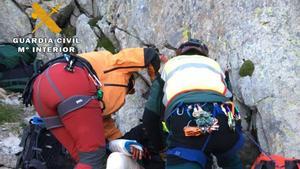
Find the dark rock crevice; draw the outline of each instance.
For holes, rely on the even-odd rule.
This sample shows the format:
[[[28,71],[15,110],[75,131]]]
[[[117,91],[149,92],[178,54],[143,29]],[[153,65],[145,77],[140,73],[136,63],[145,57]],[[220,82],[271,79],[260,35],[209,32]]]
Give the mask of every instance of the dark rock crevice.
[[[79,0],[74,0],[75,5],[76,5],[79,10],[81,14],[84,14],[90,18],[93,18],[93,15],[91,15],[87,12],[86,11],[84,8],[82,8],[78,1]]]

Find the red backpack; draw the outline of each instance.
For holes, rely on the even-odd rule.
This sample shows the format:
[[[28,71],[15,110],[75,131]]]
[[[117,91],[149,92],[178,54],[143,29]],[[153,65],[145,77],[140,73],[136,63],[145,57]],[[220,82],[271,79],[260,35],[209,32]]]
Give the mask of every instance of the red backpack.
[[[268,156],[262,153],[257,157],[257,158],[251,168],[252,169],[300,169],[300,159],[290,158],[285,158],[281,156],[277,155],[268,155]]]

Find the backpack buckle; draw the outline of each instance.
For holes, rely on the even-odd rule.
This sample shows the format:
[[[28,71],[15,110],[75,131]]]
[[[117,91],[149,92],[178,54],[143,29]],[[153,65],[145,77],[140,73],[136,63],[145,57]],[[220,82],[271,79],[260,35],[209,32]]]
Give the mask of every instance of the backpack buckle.
[[[68,64],[65,66],[65,70],[69,72],[74,72],[74,68],[76,60],[76,58],[70,55],[66,54],[64,54],[64,58],[65,58]]]

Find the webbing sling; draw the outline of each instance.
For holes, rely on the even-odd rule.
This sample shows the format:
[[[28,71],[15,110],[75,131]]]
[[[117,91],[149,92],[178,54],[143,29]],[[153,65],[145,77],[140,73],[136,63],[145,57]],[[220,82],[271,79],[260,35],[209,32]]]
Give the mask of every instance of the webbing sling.
[[[202,168],[206,168],[205,167],[207,160],[207,158],[203,151],[199,150],[186,148],[181,147],[178,147],[171,149],[167,151],[168,156],[169,155],[173,155],[185,160],[190,161],[197,162]]]
[[[59,116],[48,116],[50,117],[46,117],[42,118],[45,124],[45,126],[47,130],[55,128],[62,127],[63,125]]]
[[[211,136],[211,133],[206,140],[204,144],[201,149],[202,150],[195,149],[191,149],[183,147],[176,147],[167,151],[166,154],[171,155],[173,155],[186,160],[196,162],[203,168],[205,168],[207,161],[207,157],[204,152],[210,140]]]
[[[57,107],[57,111],[60,117],[61,118],[71,112],[81,108],[87,104],[93,99],[97,99],[97,97],[95,96],[77,95],[76,95],[68,98],[61,102]]]
[[[103,169],[105,168],[105,164],[102,159],[104,159],[106,155],[106,149],[103,147],[101,147],[97,149],[97,150],[89,152],[79,152],[79,163],[91,165],[92,169]]]
[[[62,101],[57,107],[58,116],[50,116],[42,118],[43,119],[45,123],[45,127],[49,130],[50,129],[61,127],[63,126],[63,122],[62,124],[61,119],[62,118],[69,113],[70,113],[85,106],[87,104],[92,100],[98,98],[95,96],[77,95],[76,96],[72,96]]]

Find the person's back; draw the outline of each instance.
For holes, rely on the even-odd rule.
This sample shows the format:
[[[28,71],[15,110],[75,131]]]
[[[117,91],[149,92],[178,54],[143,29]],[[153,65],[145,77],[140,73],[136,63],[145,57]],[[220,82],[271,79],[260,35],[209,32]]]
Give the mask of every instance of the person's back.
[[[162,71],[161,78],[157,78],[152,87],[150,96],[145,108],[143,120],[154,145],[156,145],[158,151],[164,148],[160,141],[161,128],[160,119],[162,115],[169,130],[167,158],[167,168],[209,168],[209,162],[211,153],[217,156],[220,166],[227,169],[241,168],[241,164],[236,155],[236,151],[240,148],[243,143],[243,137],[239,134],[240,126],[231,126],[227,125],[231,122],[235,124],[235,119],[232,121],[227,119],[233,117],[238,119],[238,115],[233,115],[229,117],[229,111],[234,112],[234,107],[230,100],[231,94],[226,86],[224,73],[217,62],[212,59],[208,58],[208,49],[204,44],[196,40],[192,40],[180,46],[177,51],[177,56],[167,62]],[[235,133],[232,129],[236,129]]]
[[[116,112],[124,104],[126,94],[130,93],[131,88],[130,79],[133,73],[147,67],[148,68],[150,77],[154,78],[155,74],[159,68],[159,56],[155,49],[147,48],[132,48],[130,49],[124,49],[118,53],[113,55],[108,52],[95,52],[83,54],[79,56],[71,56],[66,54],[62,57],[56,58],[48,62],[40,69],[39,74],[35,75],[29,82],[23,94],[23,101],[25,105],[33,104],[38,113],[42,117],[46,127],[55,137],[68,151],[74,160],[77,162],[76,169],[105,169],[106,149],[107,141],[112,141],[122,137],[122,134],[117,127],[110,115]],[[137,153],[142,158],[142,150],[133,147],[128,151],[135,157]]]

